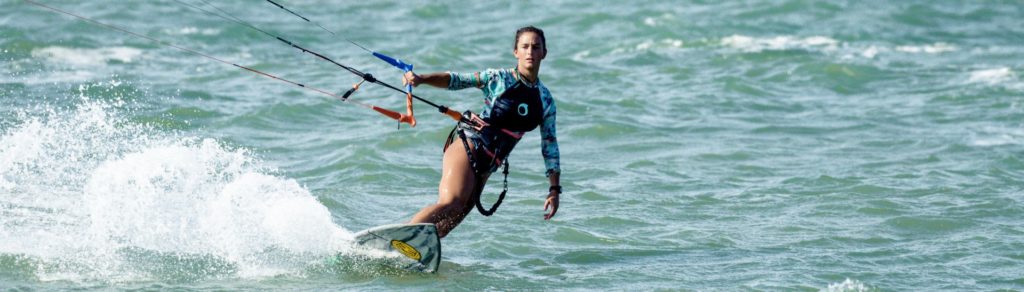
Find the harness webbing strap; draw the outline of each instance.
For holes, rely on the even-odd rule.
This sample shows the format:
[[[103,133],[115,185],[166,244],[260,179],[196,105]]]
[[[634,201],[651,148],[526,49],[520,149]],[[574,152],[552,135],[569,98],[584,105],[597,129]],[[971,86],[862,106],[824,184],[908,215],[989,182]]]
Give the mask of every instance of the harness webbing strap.
[[[503,163],[503,190],[500,194],[496,202],[488,209],[484,208],[481,201],[482,191],[482,184],[483,177],[482,173],[487,170],[480,169],[480,167],[477,163],[476,157],[469,145],[464,130],[459,128],[460,124],[457,124],[450,134],[444,148],[446,152],[449,145],[453,142],[456,132],[463,145],[465,150],[477,184],[474,188],[474,199],[477,210],[484,216],[492,216],[502,202],[507,193],[508,187],[507,177],[509,172],[509,168],[507,160],[499,163]],[[496,155],[492,159],[492,163],[496,162]]]

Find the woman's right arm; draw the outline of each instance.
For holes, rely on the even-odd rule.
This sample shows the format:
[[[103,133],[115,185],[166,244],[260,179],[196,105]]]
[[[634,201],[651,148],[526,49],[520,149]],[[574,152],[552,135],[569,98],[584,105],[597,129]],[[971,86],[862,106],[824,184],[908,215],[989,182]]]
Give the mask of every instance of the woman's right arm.
[[[439,72],[420,75],[412,72],[407,72],[404,77],[403,84],[412,84],[416,86],[420,84],[428,84],[436,87],[445,88],[451,90],[459,90],[469,88],[476,88],[484,90],[486,96],[488,93],[487,84],[496,78],[501,78],[502,74],[509,74],[501,70],[489,69],[481,72],[466,73],[448,72]]]
[[[451,80],[449,73],[445,72],[429,73],[420,75],[410,71],[405,74],[403,81],[403,85],[410,84],[415,87],[421,84],[427,84],[435,87],[444,88],[448,88]]]

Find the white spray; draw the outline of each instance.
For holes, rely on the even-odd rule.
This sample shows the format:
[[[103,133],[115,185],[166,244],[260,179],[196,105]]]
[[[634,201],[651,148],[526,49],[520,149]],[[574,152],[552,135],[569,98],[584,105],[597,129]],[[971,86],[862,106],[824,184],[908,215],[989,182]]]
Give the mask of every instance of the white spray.
[[[194,280],[213,277],[257,278],[285,274],[299,274],[331,255],[349,248],[352,233],[332,223],[330,212],[294,180],[275,176],[246,150],[227,147],[214,140],[183,137],[127,121],[120,116],[117,103],[93,101],[83,97],[70,108],[49,107],[42,111],[20,114],[19,121],[9,128],[0,128],[0,256],[27,258],[40,280],[103,281],[142,281],[168,279]]]

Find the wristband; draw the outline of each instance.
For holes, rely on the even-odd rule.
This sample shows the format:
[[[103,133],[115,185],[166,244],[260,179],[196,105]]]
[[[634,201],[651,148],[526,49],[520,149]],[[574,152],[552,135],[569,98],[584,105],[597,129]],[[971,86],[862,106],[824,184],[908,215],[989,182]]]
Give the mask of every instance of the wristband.
[[[555,185],[557,186],[551,186],[549,189],[549,193],[553,191],[555,191],[559,194],[563,193],[562,192],[562,187],[559,185]]]

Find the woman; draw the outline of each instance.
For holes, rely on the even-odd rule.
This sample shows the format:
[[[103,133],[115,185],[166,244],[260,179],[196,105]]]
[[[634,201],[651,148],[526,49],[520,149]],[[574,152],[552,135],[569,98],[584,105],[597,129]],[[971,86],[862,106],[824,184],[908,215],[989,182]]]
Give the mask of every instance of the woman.
[[[470,115],[473,125],[460,123],[449,137],[444,153],[438,202],[424,208],[413,217],[410,223],[435,223],[440,237],[446,236],[472,209],[489,176],[504,162],[507,175],[507,163],[505,159],[523,134],[537,127],[541,128],[542,143],[541,148],[551,186],[544,205],[544,210],[552,209],[543,218],[548,221],[557,212],[561,190],[559,153],[555,130],[556,109],[551,94],[538,78],[541,63],[547,52],[543,31],[533,26],[517,29],[513,54],[518,60],[516,67],[507,69],[490,69],[482,72],[468,73],[441,72],[419,75],[409,71],[405,75],[405,83],[415,86],[426,84],[451,90],[457,90],[472,87],[482,89],[484,96],[484,108],[480,115]],[[478,206],[485,215],[489,214]]]

